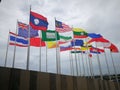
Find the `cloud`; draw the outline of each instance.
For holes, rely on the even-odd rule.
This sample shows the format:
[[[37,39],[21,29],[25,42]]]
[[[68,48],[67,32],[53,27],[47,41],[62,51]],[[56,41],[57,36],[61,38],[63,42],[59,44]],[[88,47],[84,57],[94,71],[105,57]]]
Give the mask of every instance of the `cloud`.
[[[76,27],[84,28],[87,32],[90,32],[99,33],[116,45],[119,47],[120,41],[119,42],[120,34],[119,36],[120,31],[119,30],[120,26],[120,22],[119,18],[120,14],[120,9],[119,11],[120,5],[119,6],[120,1],[118,0],[69,0],[28,0],[24,1],[18,0],[3,0],[0,4],[0,31],[1,29],[0,36],[1,36],[0,41],[1,42],[0,47],[1,53],[0,58],[2,61],[1,60],[0,65],[2,66],[4,65],[4,61],[6,50],[8,34],[9,30],[13,31],[11,32],[16,32],[17,25],[16,24],[17,20],[21,21],[28,24],[29,22],[29,14],[30,4],[33,12],[34,11],[43,15],[47,17],[49,24],[48,30],[49,29],[55,29],[55,18],[71,26]],[[16,56],[16,67],[19,68],[23,68],[25,69],[27,55],[26,51],[28,50],[17,47]],[[39,69],[39,49],[37,48],[31,47],[30,64],[31,64],[30,69],[37,70]],[[55,53],[56,53],[54,49],[50,50],[48,50],[48,59],[52,59],[48,62],[48,67],[49,67],[48,71],[55,72],[56,72],[56,65],[55,59],[56,61]],[[68,74],[66,73],[70,73],[70,71],[67,71],[69,67],[69,62],[68,58],[67,53],[61,53],[62,67],[63,73]],[[9,48],[8,61],[7,65],[10,66],[12,65],[12,59],[14,47],[10,46]],[[45,63],[46,58],[46,54],[45,50],[47,49],[42,49],[42,71],[45,71],[46,61]],[[100,73],[98,71],[98,65],[96,61],[95,62],[93,61],[95,72],[96,74]],[[112,56],[119,62],[119,58],[115,55]],[[102,67],[106,67],[103,61],[101,61],[104,66]],[[92,58],[95,59],[97,58]],[[111,64],[110,65],[112,68]]]

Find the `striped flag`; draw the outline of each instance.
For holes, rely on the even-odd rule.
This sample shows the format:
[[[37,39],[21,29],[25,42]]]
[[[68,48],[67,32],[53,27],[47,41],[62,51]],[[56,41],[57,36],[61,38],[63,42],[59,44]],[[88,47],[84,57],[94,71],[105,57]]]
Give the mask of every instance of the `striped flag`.
[[[60,33],[62,33],[72,31],[72,28],[62,22],[55,20],[56,31]]]
[[[28,39],[17,35],[17,34],[10,32],[9,35],[10,33],[10,38],[9,36],[10,40],[9,45],[15,45],[21,47],[27,47],[28,45]]]

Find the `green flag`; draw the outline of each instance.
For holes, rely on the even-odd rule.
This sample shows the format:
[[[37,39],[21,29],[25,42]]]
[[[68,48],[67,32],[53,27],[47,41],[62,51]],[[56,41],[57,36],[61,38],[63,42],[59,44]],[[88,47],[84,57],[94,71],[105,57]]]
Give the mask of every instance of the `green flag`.
[[[86,38],[88,35],[88,33],[84,30],[80,28],[73,28],[74,39],[75,38]]]
[[[60,39],[59,34],[56,32],[52,30],[48,30],[45,32],[46,31],[42,31],[42,40],[45,41],[55,41]]]
[[[67,41],[72,39],[72,37],[70,36],[61,36],[60,34],[60,40],[62,40]]]

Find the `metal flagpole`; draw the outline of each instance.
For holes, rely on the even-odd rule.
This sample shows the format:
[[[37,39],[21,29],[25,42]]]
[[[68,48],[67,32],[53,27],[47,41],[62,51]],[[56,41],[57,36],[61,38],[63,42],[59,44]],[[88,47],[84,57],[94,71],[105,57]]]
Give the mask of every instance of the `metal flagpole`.
[[[46,49],[46,73],[48,70],[47,65],[48,67],[47,56],[47,46]]]
[[[71,53],[71,59],[72,65],[73,77],[74,75],[74,64],[73,59],[73,55]]]
[[[28,44],[27,57],[27,62],[26,69],[29,70],[29,66],[30,54],[30,15],[29,18],[29,23],[28,36]],[[30,6],[30,7],[29,16],[30,14],[31,8],[31,4]]]
[[[13,61],[12,68],[16,67],[15,66],[15,62],[16,52],[16,41],[17,35],[16,35],[15,40],[14,53],[13,57]],[[16,34],[17,34],[18,25],[18,21],[17,20],[16,27]]]
[[[103,77],[101,67],[100,61],[98,53],[98,50],[97,53],[97,59],[99,67],[100,75],[101,80],[103,80]],[[97,49],[97,45],[95,41],[95,43]]]
[[[59,64],[58,59],[58,52],[57,54],[58,47],[57,49],[58,44],[57,39],[56,26],[55,26],[55,30],[56,40],[56,70],[57,74],[59,74],[59,70],[58,67],[59,65],[58,62]],[[55,19],[55,25],[56,25],[56,17]]]
[[[92,59],[91,57],[90,61],[92,73],[92,77],[94,78],[94,74],[93,67]]]
[[[58,63],[59,67],[58,65],[59,69],[59,74],[61,74],[61,63],[60,59],[61,61],[60,56],[60,48],[58,43]]]
[[[81,63],[80,60],[81,62],[80,58],[80,54],[78,52],[78,59],[79,63],[80,75],[81,77]]]
[[[118,85],[118,89],[120,90],[119,82],[118,79],[117,72],[115,66],[115,65],[111,51],[110,52],[111,57],[114,70],[116,80]]]
[[[89,66],[90,70],[91,78],[93,77],[92,70],[91,61],[90,57],[88,57],[89,61]]]
[[[109,67],[107,58],[106,53],[107,52],[104,53],[105,57],[105,61],[106,63],[109,76],[109,80],[111,80],[110,70]],[[105,47],[104,50],[105,51]]]
[[[83,70],[83,76],[85,76],[85,68],[83,58],[83,51],[81,54],[82,58]]]
[[[10,34],[10,29],[9,31],[7,43],[7,46],[5,58],[5,62],[4,67],[8,66],[7,65],[7,61],[8,51],[9,44]]]
[[[71,57],[70,53],[71,53],[69,50],[69,54],[70,66],[70,74],[71,76],[73,72],[72,71],[72,66]]]
[[[40,42],[40,50],[39,54],[40,52],[39,56],[40,54],[39,61],[39,70],[41,73],[41,48],[42,44],[41,43],[41,39]],[[40,35],[41,37],[41,33],[40,31]]]
[[[88,61],[87,63],[88,59],[87,61],[88,54],[84,54],[86,55],[86,73],[89,77],[89,70]]]

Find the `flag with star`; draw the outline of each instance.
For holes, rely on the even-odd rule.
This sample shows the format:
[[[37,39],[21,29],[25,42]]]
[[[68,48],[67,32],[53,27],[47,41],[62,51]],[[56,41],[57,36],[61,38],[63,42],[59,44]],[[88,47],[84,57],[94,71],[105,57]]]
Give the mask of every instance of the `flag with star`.
[[[37,30],[41,30],[46,31],[47,30],[48,24],[47,18],[37,13],[30,11],[30,25],[33,29]]]
[[[56,20],[55,21],[56,31],[60,33],[62,33],[72,31],[72,28],[67,25],[64,23],[60,21]]]
[[[28,35],[29,25],[21,22],[18,22],[18,36],[25,37],[23,38],[28,38]],[[34,30],[31,26],[30,28],[30,38],[34,37],[39,36],[38,31],[39,30]]]
[[[84,38],[88,37],[88,33],[84,30],[80,28],[73,28],[73,32],[74,38]]]

